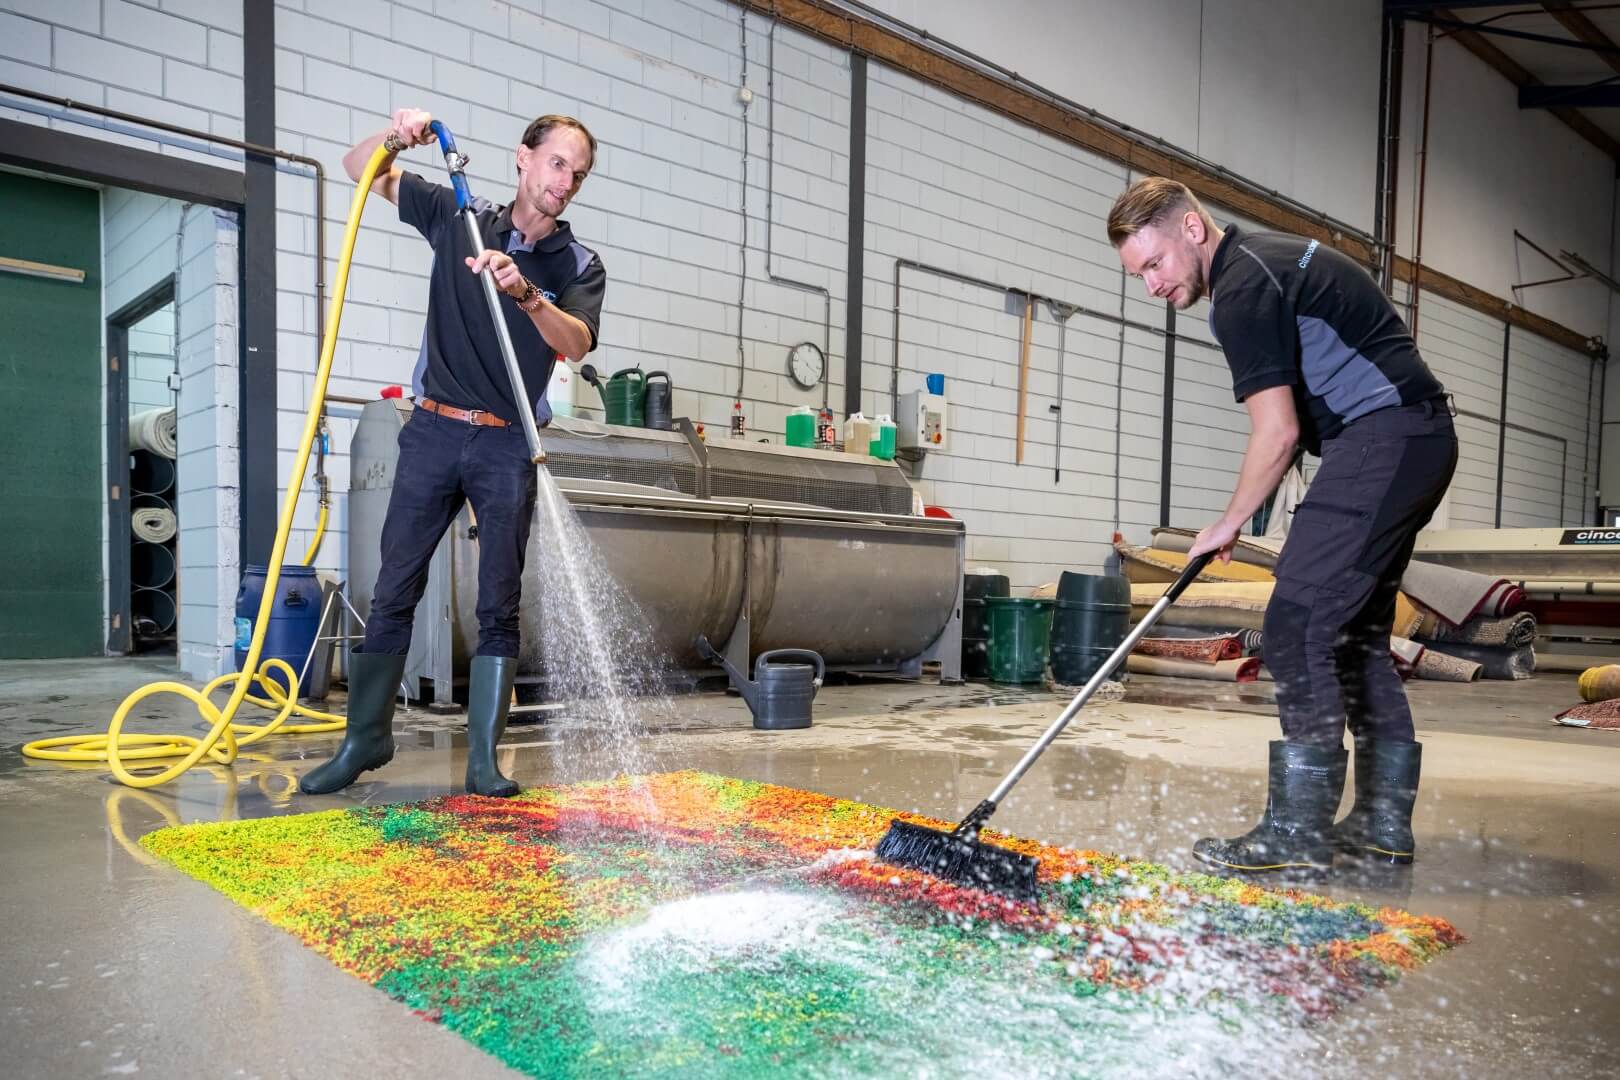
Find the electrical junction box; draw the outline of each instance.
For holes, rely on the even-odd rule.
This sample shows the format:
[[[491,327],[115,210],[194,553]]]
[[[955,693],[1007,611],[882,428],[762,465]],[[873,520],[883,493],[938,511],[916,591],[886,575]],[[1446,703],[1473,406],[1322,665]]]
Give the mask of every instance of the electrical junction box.
[[[939,451],[948,449],[947,398],[943,395],[932,394],[922,390],[916,390],[901,396],[899,412],[896,418],[896,450],[919,451]]]

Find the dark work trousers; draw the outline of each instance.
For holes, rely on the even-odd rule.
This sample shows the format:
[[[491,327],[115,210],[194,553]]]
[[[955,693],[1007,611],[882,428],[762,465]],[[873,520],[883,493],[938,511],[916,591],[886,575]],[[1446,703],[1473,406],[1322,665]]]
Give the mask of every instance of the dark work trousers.
[[[1264,619],[1264,659],[1275,681],[1284,739],[1327,747],[1341,747],[1346,723],[1354,735],[1412,742],[1414,728],[1404,689],[1388,650],[1400,580],[1413,552],[1416,537],[1441,502],[1457,465],[1458,446],[1447,399],[1437,400],[1381,410],[1356,420],[1324,445],[1321,464],[1293,518],[1276,570],[1277,581]]]
[[[415,610],[426,588],[431,558],[446,530],[469,500],[476,518],[479,559],[477,616],[479,623],[478,655],[517,657],[520,638],[519,609],[525,555],[537,499],[537,477],[521,427],[493,428],[451,419],[417,408],[400,432],[398,461],[381,539],[381,561],[363,647],[365,652],[401,655],[408,653]]]

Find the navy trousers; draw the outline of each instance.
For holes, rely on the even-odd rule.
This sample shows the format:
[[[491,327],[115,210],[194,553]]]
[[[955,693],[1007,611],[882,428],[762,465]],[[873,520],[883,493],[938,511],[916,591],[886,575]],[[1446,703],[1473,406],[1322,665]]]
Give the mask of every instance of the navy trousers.
[[[1275,680],[1284,739],[1338,748],[1347,724],[1354,735],[1411,742],[1414,728],[1404,689],[1388,650],[1400,580],[1411,558],[1417,534],[1439,506],[1457,465],[1458,445],[1447,400],[1437,400],[1381,410],[1356,420],[1324,445],[1321,465],[1294,517],[1275,571],[1277,581],[1264,619],[1264,660]]]
[[[363,647],[365,652],[402,655],[408,652],[415,610],[425,590],[431,558],[447,528],[469,500],[476,518],[479,555],[477,616],[479,623],[478,655],[517,657],[520,639],[519,612],[525,556],[537,499],[537,475],[520,427],[493,428],[451,419],[417,408],[399,434],[399,458],[381,540],[381,567],[375,588]]]

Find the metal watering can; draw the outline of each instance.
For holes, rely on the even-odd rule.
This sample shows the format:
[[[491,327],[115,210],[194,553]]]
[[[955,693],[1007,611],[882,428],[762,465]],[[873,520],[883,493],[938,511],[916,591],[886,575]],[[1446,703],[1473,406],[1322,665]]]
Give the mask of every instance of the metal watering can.
[[[755,680],[749,680],[712,647],[705,635],[700,634],[695,641],[700,655],[723,668],[753,714],[755,728],[766,730],[784,730],[811,727],[813,701],[825,675],[824,661],[817,652],[801,649],[780,649],[767,651],[755,659]],[[808,658],[813,664],[779,662],[787,657]]]

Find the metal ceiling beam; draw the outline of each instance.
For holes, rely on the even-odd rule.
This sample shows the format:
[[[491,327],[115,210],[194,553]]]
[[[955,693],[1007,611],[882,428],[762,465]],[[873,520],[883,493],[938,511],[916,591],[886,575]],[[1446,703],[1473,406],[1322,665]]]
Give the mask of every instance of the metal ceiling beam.
[[[1598,84],[1574,85],[1570,86],[1550,85],[1522,86],[1519,90],[1519,105],[1521,109],[1567,106],[1573,108],[1604,108],[1620,106],[1620,86],[1611,81]]]
[[[1591,21],[1589,17],[1568,0],[1543,0],[1542,7],[1580,42],[1600,48],[1599,54],[1614,72],[1620,73],[1620,46]]]
[[[1440,28],[1458,32],[1465,31],[1602,54],[1620,56],[1620,47],[1613,43],[1599,44],[1529,31],[1518,30],[1485,22],[1471,22],[1459,19],[1443,8],[1437,8],[1431,13],[1414,12],[1405,15],[1407,19],[1428,23]]]
[[[1457,29],[1447,35],[1521,89],[1545,85],[1540,80],[1481,33],[1472,29]],[[1620,163],[1620,143],[1577,110],[1566,105],[1551,105],[1547,110],[1587,141]],[[1437,18],[1454,22],[1447,8],[1436,9]]]

